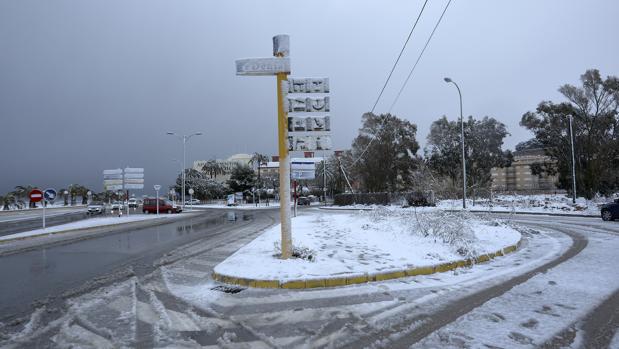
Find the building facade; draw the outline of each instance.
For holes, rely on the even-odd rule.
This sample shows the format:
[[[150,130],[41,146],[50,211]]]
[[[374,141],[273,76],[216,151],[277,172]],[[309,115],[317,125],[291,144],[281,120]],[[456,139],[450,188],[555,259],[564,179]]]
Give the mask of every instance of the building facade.
[[[558,176],[550,176],[546,174],[538,175],[532,173],[531,168],[532,164],[552,163],[557,162],[546,155],[543,149],[531,149],[527,150],[514,152],[514,159],[511,166],[502,168],[491,168],[492,184],[492,189],[497,192],[513,192],[525,194],[544,193],[558,192],[556,185]]]
[[[212,179],[220,183],[225,183],[230,177],[231,171],[238,165],[249,166],[252,156],[248,154],[241,153],[239,154],[235,154],[224,160],[220,159],[215,160],[221,168],[223,173],[213,176]],[[198,160],[193,162],[193,169],[201,172],[203,167],[209,160]]]

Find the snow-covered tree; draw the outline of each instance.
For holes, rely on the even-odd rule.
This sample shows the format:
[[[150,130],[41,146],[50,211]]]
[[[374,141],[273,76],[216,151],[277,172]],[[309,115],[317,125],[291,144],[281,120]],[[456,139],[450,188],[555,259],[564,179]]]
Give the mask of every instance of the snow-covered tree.
[[[416,138],[417,125],[390,114],[376,115],[372,113],[367,113],[362,116],[363,125],[352,145],[352,154],[354,159],[359,159],[354,165],[354,171],[359,180],[362,187],[365,191],[372,192],[388,191],[393,192],[406,190],[412,186],[412,176],[419,158],[416,154],[419,148]]]
[[[502,149],[504,139],[509,134],[504,124],[491,117],[487,116],[479,120],[469,116],[464,125],[465,151],[467,178],[467,187],[477,190],[490,188],[491,182],[491,168],[507,166],[511,160],[511,152]],[[460,121],[450,121],[444,116],[432,123],[425,150],[426,163],[438,177],[444,177],[449,178],[454,189],[460,187],[462,182],[462,165],[461,126]]]
[[[249,190],[256,185],[256,177],[254,171],[249,166],[245,165],[237,165],[232,171],[230,178],[227,182],[228,187],[235,192],[244,192]]]

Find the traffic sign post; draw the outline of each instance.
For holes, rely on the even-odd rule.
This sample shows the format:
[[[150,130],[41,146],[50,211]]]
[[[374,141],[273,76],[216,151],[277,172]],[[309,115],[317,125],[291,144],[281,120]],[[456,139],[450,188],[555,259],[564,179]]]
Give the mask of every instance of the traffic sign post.
[[[34,202],[34,203],[42,201],[44,197],[44,195],[42,191],[38,189],[33,189],[29,194],[29,198],[30,202]],[[43,203],[43,211],[42,222],[43,228],[44,230],[46,225],[45,218],[45,203]]]
[[[45,230],[46,226],[46,208],[47,202],[53,203],[57,195],[57,194],[56,190],[52,188],[49,188],[44,191],[43,197],[44,195],[43,208],[43,227]]]

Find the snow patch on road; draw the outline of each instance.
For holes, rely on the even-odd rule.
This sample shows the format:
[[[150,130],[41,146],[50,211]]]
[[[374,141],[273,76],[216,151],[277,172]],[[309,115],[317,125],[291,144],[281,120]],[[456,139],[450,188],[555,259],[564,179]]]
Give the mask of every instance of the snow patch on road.
[[[0,242],[5,241],[24,238],[61,232],[71,230],[99,227],[121,224],[140,221],[153,220],[157,219],[162,220],[170,219],[179,215],[130,215],[131,216],[113,217],[108,217],[94,218],[55,226],[44,229],[38,229],[4,236],[0,237]],[[185,215],[189,213],[182,213],[180,215]]]
[[[585,316],[619,288],[619,269],[615,268],[619,261],[619,256],[616,252],[619,248],[619,241],[615,236],[590,232],[588,246],[577,255],[545,273],[535,276],[524,284],[515,287],[503,295],[491,300],[438,331],[419,343],[414,348],[438,347],[445,348],[480,347],[528,348],[541,345]]]

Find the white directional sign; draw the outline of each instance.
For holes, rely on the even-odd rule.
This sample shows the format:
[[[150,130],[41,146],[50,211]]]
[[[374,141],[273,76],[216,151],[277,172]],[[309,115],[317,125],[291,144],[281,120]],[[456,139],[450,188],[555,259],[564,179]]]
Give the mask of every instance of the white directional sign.
[[[315,166],[316,166],[314,162],[292,161],[291,164],[291,175],[293,179],[301,180],[302,179],[309,180],[315,178]]]
[[[119,168],[120,169],[112,169],[103,171],[104,183],[104,190],[109,191],[123,190],[123,170]]]
[[[109,191],[136,189],[143,189],[144,185],[144,168],[130,168],[128,167],[124,169],[112,169],[103,171],[104,181],[104,190]]]
[[[268,75],[274,75],[278,73],[290,73],[290,62],[289,58],[251,58],[245,59],[236,60],[236,75],[251,75],[255,76]]]
[[[124,169],[124,189],[144,189],[144,168],[130,168],[128,167]]]

